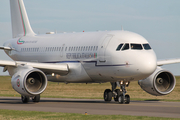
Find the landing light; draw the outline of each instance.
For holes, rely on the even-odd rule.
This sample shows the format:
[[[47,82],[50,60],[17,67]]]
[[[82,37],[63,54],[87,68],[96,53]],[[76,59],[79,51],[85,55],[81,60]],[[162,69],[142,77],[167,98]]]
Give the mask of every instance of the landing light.
[[[53,76],[56,74],[52,73],[52,77]]]
[[[122,86],[123,82],[123,81],[121,81],[120,83]]]
[[[126,82],[126,85],[130,84],[128,83],[130,82]]]

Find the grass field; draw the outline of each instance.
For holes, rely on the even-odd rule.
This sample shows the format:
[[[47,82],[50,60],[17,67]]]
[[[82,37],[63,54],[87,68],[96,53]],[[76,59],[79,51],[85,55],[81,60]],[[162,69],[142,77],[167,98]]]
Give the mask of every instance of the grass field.
[[[177,118],[168,118],[152,117],[140,116],[136,116],[118,115],[90,115],[66,113],[62,113],[46,112],[27,111],[23,111],[7,110],[0,110],[0,120],[180,120]]]
[[[110,83],[97,84],[68,84],[60,83],[48,82],[48,85],[44,93],[40,95],[42,96],[40,97],[59,98],[77,98],[96,99],[103,99],[103,93],[105,89],[111,89],[111,87]],[[176,86],[173,92],[167,95],[163,96],[153,96],[147,93],[141,89],[137,82],[138,81],[132,82],[130,84],[128,88],[127,86],[127,92],[130,96],[132,101],[133,100],[151,100],[170,101],[180,101],[180,77],[176,77],[177,81]],[[14,91],[11,85],[11,78],[8,76],[0,76],[0,96],[21,96],[15,91]]]

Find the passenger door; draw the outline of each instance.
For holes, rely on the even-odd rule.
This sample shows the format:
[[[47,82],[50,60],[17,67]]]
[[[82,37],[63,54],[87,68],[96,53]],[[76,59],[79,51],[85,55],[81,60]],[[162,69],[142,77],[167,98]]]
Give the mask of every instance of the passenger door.
[[[106,54],[106,49],[109,43],[113,36],[111,35],[107,35],[109,36],[106,36],[101,45],[99,49],[99,58],[98,63],[105,63],[106,61],[106,56],[105,52]]]

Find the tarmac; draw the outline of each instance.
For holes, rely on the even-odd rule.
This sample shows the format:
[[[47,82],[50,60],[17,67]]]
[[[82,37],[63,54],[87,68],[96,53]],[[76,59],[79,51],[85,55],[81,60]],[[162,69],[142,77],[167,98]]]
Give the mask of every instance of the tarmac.
[[[40,102],[38,103],[34,103],[31,101],[27,104],[23,104],[20,97],[0,97],[0,109],[18,110],[33,111],[55,112],[70,113],[77,113],[84,114],[86,113],[90,115],[96,114],[97,115],[122,115],[143,116],[163,117],[174,118],[180,118],[180,102],[172,102],[152,101],[131,101],[130,104],[117,104],[119,103],[113,101],[109,102],[104,102],[104,100],[94,99],[74,99],[54,98],[41,98]]]

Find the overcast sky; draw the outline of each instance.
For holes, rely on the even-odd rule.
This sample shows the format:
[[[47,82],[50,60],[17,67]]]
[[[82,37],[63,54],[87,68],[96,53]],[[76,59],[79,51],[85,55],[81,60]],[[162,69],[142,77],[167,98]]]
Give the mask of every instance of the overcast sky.
[[[180,0],[70,0],[24,0],[24,1],[31,25],[34,31],[37,33],[43,34],[50,31],[65,32],[70,32],[95,31],[99,30],[103,31],[108,30],[121,30],[122,25],[124,30],[131,31],[139,34],[146,38],[156,53],[158,59],[180,58],[180,6]],[[12,37],[11,29],[11,25],[10,10],[9,0],[0,0],[0,47],[4,42]],[[168,65],[162,66],[169,70],[176,75],[180,75],[180,64],[176,64],[172,65]],[[6,54],[2,51],[0,51],[0,60],[10,60]],[[9,74],[7,73],[2,73],[0,68],[0,75]]]

